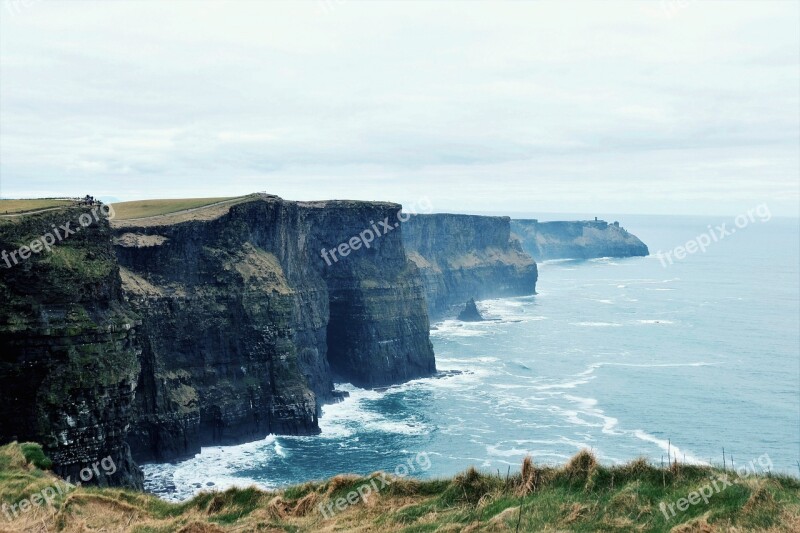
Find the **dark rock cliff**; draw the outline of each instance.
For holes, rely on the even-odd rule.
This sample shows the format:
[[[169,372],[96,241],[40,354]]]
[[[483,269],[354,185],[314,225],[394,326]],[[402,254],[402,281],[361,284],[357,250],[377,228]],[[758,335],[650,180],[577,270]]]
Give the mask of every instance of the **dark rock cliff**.
[[[0,249],[11,252],[46,234],[67,233],[59,227],[68,223],[75,234],[66,236],[48,252],[42,251],[17,264],[3,262],[0,267],[0,444],[14,440],[40,442],[59,475],[78,481],[80,471],[110,456],[116,467],[115,474],[94,476],[93,483],[142,487],[142,475],[132,460],[125,442],[137,378],[140,371],[136,338],[137,320],[123,302],[118,269],[111,245],[111,233],[106,218],[93,219],[90,208],[71,208],[0,221]],[[82,228],[78,222],[80,216],[88,216],[92,223]]]
[[[470,298],[481,299],[534,294],[538,275],[536,263],[528,254],[524,252],[517,241],[511,239],[510,219],[506,217],[480,216],[452,214],[424,214],[411,216],[403,226],[403,237],[408,254],[421,271],[425,285],[429,313],[433,316],[441,315],[456,303],[461,305]]]
[[[400,205],[368,202],[294,203],[269,196],[235,205],[218,219],[141,224],[132,221],[118,224],[116,244],[126,294],[134,310],[141,316],[142,372],[137,389],[136,407],[130,440],[137,458],[162,460],[192,453],[202,444],[239,442],[272,434],[312,434],[318,432],[317,418],[320,403],[334,399],[333,376],[363,387],[386,385],[434,373],[435,367],[419,273],[405,255],[399,229],[328,265],[319,252],[334,248],[370,226],[371,221],[394,217]]]
[[[401,233],[406,229],[397,222],[385,229],[373,225],[377,221],[396,221],[401,205],[391,203],[335,201],[298,204],[308,225],[308,242],[304,252],[313,258],[312,264],[327,286],[330,309],[330,322],[327,329],[328,359],[334,374],[361,387],[383,386],[433,374],[435,370],[433,350],[429,338],[429,323],[425,303],[425,289],[418,269],[406,254]],[[368,248],[363,246],[329,265],[320,257],[320,251],[351,241],[354,237],[372,227],[378,227],[382,235],[375,237]]]
[[[9,268],[0,263],[0,443],[16,439],[42,442],[58,473],[76,478],[81,469],[111,455],[118,472],[95,483],[142,487],[142,477],[133,460],[169,460],[197,452],[202,445],[259,439],[269,434],[317,434],[320,404],[338,399],[332,385],[335,377],[363,387],[382,386],[432,374],[436,371],[420,271],[405,255],[400,226],[328,265],[320,250],[336,248],[387,217],[394,221],[400,208],[398,204],[347,201],[296,203],[265,195],[256,195],[225,209],[112,222],[102,219],[44,253]],[[14,250],[89,209],[76,207],[0,220],[0,249]]]
[[[602,257],[618,257],[647,256],[649,251],[646,245],[634,235],[629,233],[616,222],[611,224],[601,220],[589,221],[565,221],[539,222],[535,220],[511,220],[512,232],[520,239],[523,248],[538,261],[569,258],[574,259],[586,259]]]

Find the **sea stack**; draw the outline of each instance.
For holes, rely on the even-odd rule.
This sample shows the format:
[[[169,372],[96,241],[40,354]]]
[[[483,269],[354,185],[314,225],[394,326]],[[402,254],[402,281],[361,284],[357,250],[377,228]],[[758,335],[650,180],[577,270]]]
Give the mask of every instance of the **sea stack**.
[[[458,316],[458,320],[468,322],[483,321],[484,319],[477,308],[474,298],[471,298],[466,304],[464,309],[460,313]]]

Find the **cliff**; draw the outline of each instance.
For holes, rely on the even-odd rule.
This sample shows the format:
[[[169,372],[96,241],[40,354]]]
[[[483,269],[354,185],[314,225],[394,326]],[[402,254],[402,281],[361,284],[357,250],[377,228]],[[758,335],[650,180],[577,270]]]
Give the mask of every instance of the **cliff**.
[[[319,431],[317,419],[322,402],[335,401],[334,377],[364,387],[385,386],[436,372],[420,271],[406,256],[399,227],[328,264],[319,251],[338,248],[379,220],[396,219],[398,204],[347,201],[298,203],[260,194],[222,205],[138,219],[108,221],[104,219],[18,265],[1,265],[0,349],[0,443],[18,439],[42,442],[60,474],[71,475],[109,455],[120,469],[114,478],[100,477],[97,482],[141,487],[141,475],[132,460],[169,460],[198,452],[201,445],[241,442],[272,434],[313,434]],[[90,208],[74,207],[1,220],[0,248],[12,251]]]
[[[539,222],[535,220],[511,220],[512,232],[518,237],[524,250],[529,253],[538,261],[567,258],[576,259],[586,259],[604,257],[618,257],[647,256],[649,251],[646,245],[638,238],[621,227],[617,221],[612,224],[602,220],[590,221],[565,221]]]
[[[400,205],[364,202],[295,203],[264,196],[232,206],[219,218],[172,223],[168,216],[158,223],[116,222],[116,246],[126,293],[132,307],[141,315],[142,367],[131,439],[136,458],[166,459],[195,452],[201,444],[238,442],[273,434],[312,434],[318,432],[317,417],[321,403],[334,400],[333,377],[364,387],[383,386],[434,373],[435,366],[419,273],[405,255],[399,230],[328,265],[319,252],[349,241],[373,221],[395,216]]]
[[[41,443],[59,475],[78,481],[81,470],[109,456],[117,467],[114,476],[98,476],[96,483],[142,487],[142,477],[125,443],[136,383],[140,370],[136,338],[137,320],[124,303],[117,264],[112,250],[110,229],[106,218],[94,219],[89,207],[75,207],[0,221],[0,249],[8,252],[22,250],[23,257],[30,253],[22,248],[45,235],[56,241],[56,231],[61,238],[49,253],[42,249],[26,258],[5,255],[0,268],[0,441],[35,440]],[[78,222],[81,216],[92,223],[82,228]]]
[[[523,251],[518,242],[511,240],[510,218],[451,214],[429,214],[425,215],[413,215],[403,226],[403,238],[409,256],[421,271],[425,286],[429,313],[433,316],[442,314],[455,304],[462,305],[470,299],[484,299],[494,297],[527,295],[534,294],[538,275],[535,261]]]

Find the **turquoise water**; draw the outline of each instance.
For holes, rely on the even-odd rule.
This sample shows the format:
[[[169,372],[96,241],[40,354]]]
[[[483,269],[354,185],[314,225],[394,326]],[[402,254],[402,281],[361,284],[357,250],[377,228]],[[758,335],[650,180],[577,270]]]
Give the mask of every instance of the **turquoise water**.
[[[758,219],[707,248],[665,267],[656,257],[543,262],[536,296],[482,301],[478,308],[498,321],[467,324],[444,320],[431,333],[439,370],[458,372],[441,378],[419,380],[383,391],[368,391],[341,384],[352,396],[342,403],[324,407],[319,437],[273,437],[240,446],[206,448],[193,459],[176,464],[145,465],[148,488],[169,499],[181,499],[202,488],[256,484],[272,488],[347,472],[397,471],[419,452],[427,452],[431,464],[424,471],[418,461],[412,475],[424,477],[453,474],[473,465],[493,472],[516,468],[527,453],[538,463],[560,464],[583,447],[591,448],[603,462],[611,464],[643,456],[658,464],[670,449],[679,461],[722,464],[722,449],[740,465],[768,454],[774,470],[797,474],[800,451],[800,238],[797,219],[772,219],[761,223]],[[651,252],[667,251],[726,221],[732,227],[734,218],[630,217],[622,222],[650,246]]]

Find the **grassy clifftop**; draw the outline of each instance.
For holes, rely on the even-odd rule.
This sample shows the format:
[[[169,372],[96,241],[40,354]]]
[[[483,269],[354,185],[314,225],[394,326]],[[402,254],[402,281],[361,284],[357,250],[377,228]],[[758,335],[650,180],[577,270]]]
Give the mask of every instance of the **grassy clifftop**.
[[[169,504],[151,495],[118,489],[72,488],[39,466],[48,466],[38,447],[13,443],[0,448],[0,531],[118,531],[146,533],[164,532],[283,531],[669,531],[681,532],[748,531],[800,531],[800,480],[789,476],[755,475],[742,476],[714,468],[679,465],[661,470],[640,460],[618,467],[599,466],[589,452],[581,452],[561,468],[537,468],[527,459],[519,472],[508,475],[491,475],[471,469],[453,478],[421,481],[376,473],[368,477],[338,476],[323,482],[313,482],[270,493],[253,488],[201,494],[182,504]],[[21,513],[19,502],[34,500],[33,494],[54,493],[49,504],[38,498],[40,505],[29,503]]]
[[[159,199],[122,202],[111,204],[115,212],[115,218],[121,220],[143,218],[154,216],[166,215],[178,212],[205,207],[237,199],[237,197],[213,197],[208,198],[168,199]]]
[[[47,198],[41,199],[0,200],[0,215],[25,213],[40,210],[72,206],[76,204],[74,199]]]

